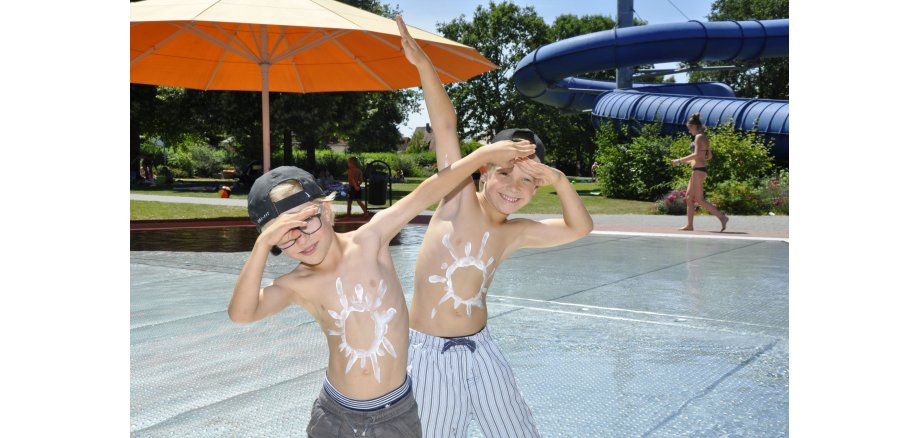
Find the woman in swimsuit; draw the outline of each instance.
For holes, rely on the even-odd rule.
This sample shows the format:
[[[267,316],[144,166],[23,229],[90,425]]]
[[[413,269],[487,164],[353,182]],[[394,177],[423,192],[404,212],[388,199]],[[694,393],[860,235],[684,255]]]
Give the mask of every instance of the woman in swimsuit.
[[[694,113],[686,125],[694,140],[691,144],[691,155],[670,161],[673,166],[683,163],[689,163],[693,169],[689,183],[685,200],[687,207],[687,225],[679,230],[692,232],[695,206],[698,203],[721,221],[721,231],[725,230],[728,219],[727,215],[719,211],[716,206],[705,200],[703,192],[703,183],[707,174],[706,162],[712,158],[709,141],[704,133],[699,113]]]

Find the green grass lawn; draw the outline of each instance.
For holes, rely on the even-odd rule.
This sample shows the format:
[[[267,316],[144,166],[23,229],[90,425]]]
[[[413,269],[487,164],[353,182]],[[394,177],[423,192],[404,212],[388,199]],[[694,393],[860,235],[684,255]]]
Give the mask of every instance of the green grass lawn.
[[[655,202],[627,200],[607,198],[602,196],[600,186],[596,183],[577,183],[573,184],[583,203],[590,214],[656,214]],[[561,214],[561,207],[555,187],[546,186],[538,189],[536,194],[528,205],[518,211],[524,214]]]
[[[130,193],[134,194],[157,195],[170,196],[193,197],[215,198],[219,198],[218,192],[199,192],[177,191],[164,187],[153,187],[151,188],[131,188]],[[245,198],[247,193],[237,194],[239,193],[233,193],[234,197],[240,197]]]
[[[223,218],[248,218],[245,207],[230,207],[203,205],[138,201],[131,201],[131,220],[156,219]],[[655,214],[655,206],[653,202],[626,200],[606,198],[600,195],[600,186],[596,183],[578,182],[573,184],[590,214]],[[555,189],[551,187],[541,187],[529,204],[519,211],[525,214],[561,214],[561,207]],[[173,196],[216,198],[220,196],[215,192],[180,192],[165,188],[131,189],[132,194],[143,194]],[[408,178],[406,183],[393,183],[392,188],[393,202],[397,201],[415,189],[423,179],[419,178]],[[245,199],[247,193],[234,193],[230,196],[235,199]],[[353,214],[356,208],[360,213],[360,208],[353,204]],[[428,209],[433,210],[438,204],[434,204]],[[345,202],[340,199],[335,202]]]
[[[198,204],[191,204],[130,200],[130,220],[202,219],[229,218],[248,218],[247,208],[243,207],[221,206]]]

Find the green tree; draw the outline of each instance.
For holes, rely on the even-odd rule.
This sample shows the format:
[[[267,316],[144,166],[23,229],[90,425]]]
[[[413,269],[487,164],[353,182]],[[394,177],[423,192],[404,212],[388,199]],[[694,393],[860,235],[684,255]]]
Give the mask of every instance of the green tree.
[[[588,169],[595,149],[592,141],[594,130],[587,114],[565,114],[552,107],[530,101],[516,91],[510,77],[520,60],[528,53],[551,42],[615,27],[615,22],[610,16],[594,15],[583,16],[565,15],[557,17],[552,26],[548,26],[532,7],[521,7],[509,2],[496,3],[492,1],[486,6],[478,6],[471,21],[462,16],[437,27],[445,36],[475,48],[499,67],[463,83],[448,85],[448,92],[457,109],[459,130],[463,138],[475,138],[483,134],[488,135],[510,127],[525,127],[533,129],[542,139],[546,148],[546,158],[568,173],[574,173],[580,169]],[[614,80],[615,71],[585,74],[587,78]]]
[[[549,36],[552,41],[558,41],[590,33],[613,29],[616,25],[616,21],[608,15],[586,15],[581,17],[570,14],[563,14],[556,18],[549,30]],[[600,78],[608,78],[605,73],[605,76]]]
[[[157,113],[156,108],[157,104],[156,97],[157,90],[154,86],[138,84],[130,84],[130,169],[133,174],[140,171],[141,151],[142,136],[147,132],[152,131]]]
[[[366,99],[365,93],[351,92],[333,92],[329,93],[275,93],[272,97],[272,130],[282,133],[282,143],[283,148],[282,163],[289,166],[294,164],[294,148],[295,138],[297,144],[307,155],[305,168],[312,171],[316,169],[316,150],[325,148],[332,141],[355,129],[357,120],[360,116]]]
[[[499,67],[469,80],[447,86],[448,93],[457,111],[459,135],[463,138],[475,138],[483,134],[488,135],[506,128],[521,125],[516,117],[524,112],[525,100],[515,89],[509,78],[519,60],[529,52],[548,42],[548,27],[532,6],[522,7],[507,1],[499,3],[490,0],[488,6],[478,5],[470,21],[463,15],[446,23],[438,23],[437,28],[445,37],[473,47]]]
[[[748,69],[713,72],[691,72],[689,82],[708,81],[716,81],[728,84],[739,97],[779,99],[789,100],[789,58],[764,58]],[[789,18],[789,0],[715,0],[712,5],[711,13],[707,17],[709,21],[748,20],[763,20]],[[704,62],[700,65],[723,65],[725,62]]]
[[[583,175],[590,171],[590,167],[596,152],[596,146],[594,141],[595,131],[588,114],[562,112],[552,107],[527,100],[524,106],[524,110],[518,118],[523,121],[524,126],[533,127],[544,142],[546,150],[546,160],[570,175]],[[559,41],[577,36],[611,29],[616,26],[615,20],[608,16],[600,15],[592,15],[578,16],[567,14],[557,17],[548,32],[551,41]],[[616,72],[611,70],[581,74],[578,77],[592,79],[614,81]]]
[[[601,166],[598,171],[598,177],[603,195],[609,197],[642,200],[654,200],[669,190],[672,177],[674,172],[667,159],[669,151],[674,139],[661,133],[661,123],[652,123],[641,126],[639,132],[630,134],[627,126],[617,127],[617,123],[607,122],[597,130],[597,142],[599,146],[598,161]]]
[[[383,92],[365,93],[364,110],[349,137],[349,152],[383,152],[396,151],[399,143],[403,140],[397,126],[407,119],[409,109],[417,110],[418,106],[417,94],[411,90],[402,90],[393,92]]]
[[[424,141],[425,134],[422,131],[416,130],[413,134],[408,143],[408,146],[406,152],[410,153],[414,153],[427,152],[429,149],[429,142]]]
[[[258,103],[258,96],[253,97],[251,93],[241,93],[216,91],[210,92],[172,87],[160,87],[149,85],[131,84],[131,105],[132,155],[136,153],[135,142],[142,139],[150,141],[154,139],[160,140],[169,148],[175,150],[186,143],[189,135],[200,138],[208,145],[217,151],[224,147],[223,141],[232,136],[243,137],[239,133],[248,128],[255,133],[259,133],[260,126],[256,123],[247,123],[247,110],[251,108],[253,99]],[[132,156],[132,169],[136,161]],[[258,115],[258,106],[253,113]]]

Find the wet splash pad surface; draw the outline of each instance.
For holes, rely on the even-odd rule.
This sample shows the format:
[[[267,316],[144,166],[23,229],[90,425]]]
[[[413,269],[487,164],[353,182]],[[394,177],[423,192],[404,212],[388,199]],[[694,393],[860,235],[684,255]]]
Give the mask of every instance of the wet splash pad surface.
[[[498,268],[489,293],[489,329],[506,355],[544,436],[788,436],[788,242],[592,234],[574,243],[554,248],[518,251]],[[207,244],[183,251],[180,242],[158,248],[152,243],[164,235],[132,233],[131,272],[131,432],[133,436],[303,436],[313,402],[321,387],[327,354],[322,332],[308,313],[293,307],[258,323],[240,326],[229,321],[226,309],[236,277],[252,243],[242,249],[225,241],[246,239],[239,231],[199,231],[190,240],[223,242],[224,247],[208,250]],[[390,248],[408,302],[411,298],[414,265],[425,226],[408,226]],[[263,283],[290,270],[294,262],[284,257],[270,257]],[[483,436],[474,421],[469,436]],[[138,239],[148,240],[145,248],[134,245]]]

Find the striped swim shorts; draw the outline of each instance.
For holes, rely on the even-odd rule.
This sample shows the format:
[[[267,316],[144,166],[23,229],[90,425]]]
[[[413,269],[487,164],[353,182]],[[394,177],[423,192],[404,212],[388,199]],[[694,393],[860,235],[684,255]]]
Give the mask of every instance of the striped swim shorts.
[[[487,327],[478,333],[460,338],[443,338],[429,335],[410,329],[409,344],[409,373],[413,382],[413,391],[418,404],[423,437],[466,437],[471,420],[475,418],[486,437],[536,437],[540,436],[531,412],[519,390],[509,364],[490,335]]]

